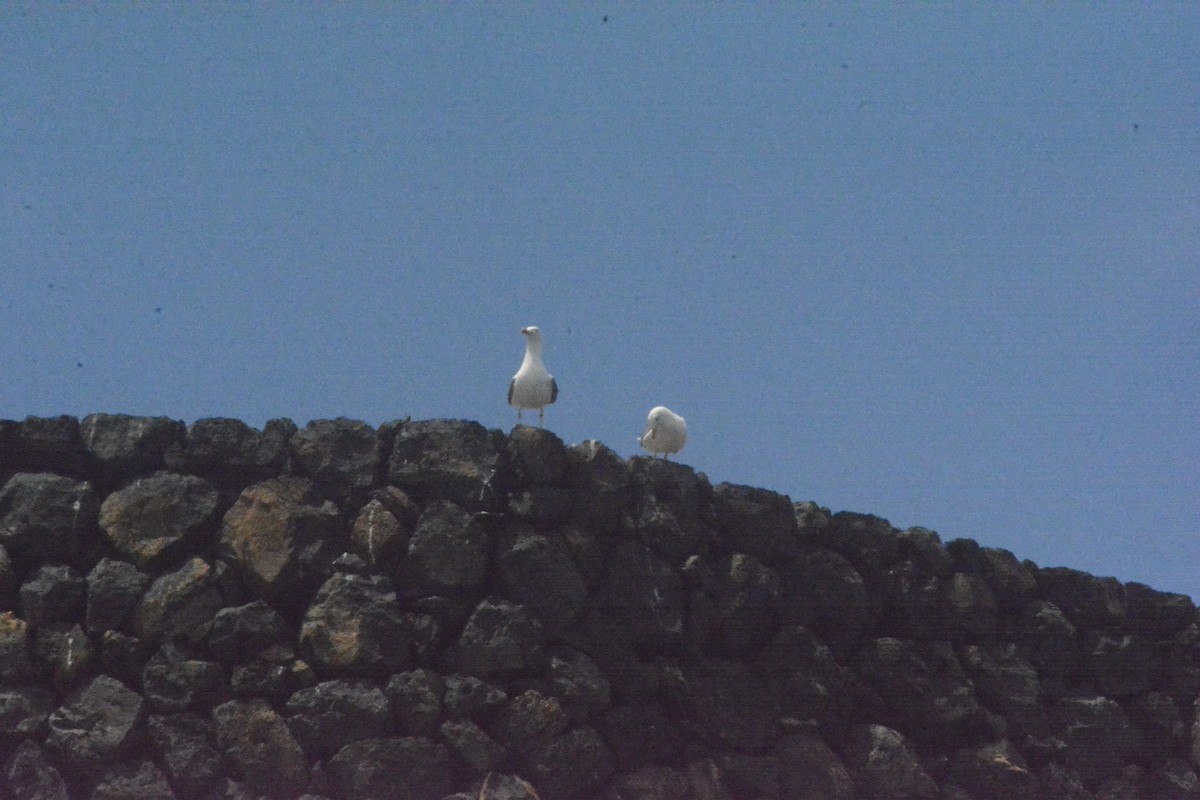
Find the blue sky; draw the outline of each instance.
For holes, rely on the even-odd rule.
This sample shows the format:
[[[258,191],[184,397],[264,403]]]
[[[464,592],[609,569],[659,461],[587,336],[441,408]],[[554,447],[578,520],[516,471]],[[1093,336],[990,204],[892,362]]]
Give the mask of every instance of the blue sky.
[[[1008,549],[1043,566],[1068,566],[1200,597],[1200,10],[1189,4],[655,5],[60,5],[8,5],[0,30],[0,200],[0,418],[116,411],[186,419],[231,415],[260,426],[268,419],[460,417],[508,430],[516,419],[504,396],[522,355],[521,326],[539,324],[561,393],[546,424],[569,444],[593,438],[630,457],[649,408],[662,403],[688,418],[691,439],[679,458],[716,481],[761,485],[790,495]]]

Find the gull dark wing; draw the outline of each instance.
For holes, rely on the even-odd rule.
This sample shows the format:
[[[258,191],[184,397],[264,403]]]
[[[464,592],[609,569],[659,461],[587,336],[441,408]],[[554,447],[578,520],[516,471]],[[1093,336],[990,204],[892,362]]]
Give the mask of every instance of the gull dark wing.
[[[512,403],[513,395],[515,387],[515,378],[510,381],[510,385],[508,390],[507,401],[511,406]]]
[[[555,381],[552,377],[551,382],[551,397],[550,402],[553,403],[556,401],[558,394],[558,388],[556,380]],[[511,395],[511,388],[510,390],[510,397]]]

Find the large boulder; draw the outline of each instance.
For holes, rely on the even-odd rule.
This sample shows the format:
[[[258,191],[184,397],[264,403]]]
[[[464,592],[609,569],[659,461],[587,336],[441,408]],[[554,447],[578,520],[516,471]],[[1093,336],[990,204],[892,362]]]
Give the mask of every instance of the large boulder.
[[[505,440],[499,431],[491,431],[476,422],[461,420],[429,420],[399,423],[389,463],[388,477],[390,482],[402,488],[424,505],[434,499],[448,500],[470,511],[484,510],[498,506],[502,500],[495,481]]]
[[[624,629],[633,644],[650,648],[673,650],[682,646],[684,630],[684,589],[680,573],[641,542],[627,541],[620,544],[609,557],[605,577],[591,599],[591,605],[604,617]]]
[[[100,509],[99,523],[115,550],[139,567],[153,569],[171,561],[186,548],[194,552],[203,549],[201,537],[212,531],[218,500],[216,488],[199,477],[160,472],[149,477],[136,480],[106,498]]]
[[[899,730],[906,731],[920,744],[934,752],[949,752],[967,743],[985,740],[993,734],[992,721],[975,694],[974,685],[966,675],[949,644],[942,642],[926,643],[879,637],[866,643],[858,654],[857,673],[882,699],[884,710],[883,721]]]
[[[239,420],[226,418],[205,418],[190,424],[183,442],[174,442],[163,456],[167,468],[177,472],[199,475],[209,480],[227,492],[238,492],[250,484],[279,475],[288,462],[290,454],[289,441],[297,429],[290,420],[278,419],[269,421],[261,432]]]
[[[1077,626],[1084,628],[1116,628],[1124,623],[1126,615],[1124,586],[1114,578],[1097,577],[1078,570],[1061,567],[1039,569],[1036,575],[1038,596],[1056,606]]]
[[[226,760],[252,790],[272,797],[297,795],[308,784],[309,770],[303,749],[293,736],[284,721],[264,700],[253,700],[248,702],[233,700],[216,707],[212,712],[217,742]]]
[[[1116,777],[1131,760],[1142,744],[1141,734],[1118,703],[1102,696],[1070,696],[1059,700],[1050,710],[1055,736],[1063,745],[1056,759],[1063,765],[1075,771],[1089,788],[1095,788],[1104,781]]]
[[[11,430],[8,436],[6,459],[9,468],[20,471],[33,472],[54,472],[79,478],[86,472],[89,460],[80,431],[78,418],[62,415],[55,417],[28,417]]]
[[[912,743],[900,731],[877,724],[859,724],[851,727],[840,739],[839,747],[843,761],[860,794],[873,800],[915,800],[919,798],[938,798],[941,793],[935,781],[922,766]]]
[[[726,483],[713,487],[711,500],[713,523],[725,547],[730,551],[748,554],[768,564],[780,564],[794,559],[801,551],[801,540],[794,507],[790,499],[784,495],[764,489]]]
[[[577,618],[586,601],[587,586],[571,557],[569,546],[562,538],[554,535],[542,535],[524,525],[503,535],[498,550],[497,566],[502,590],[508,598],[529,608],[551,630],[563,630]]]
[[[114,678],[102,675],[97,677],[70,697],[50,715],[47,746],[58,758],[75,772],[98,778],[109,765],[137,747],[142,730],[145,704],[139,695]]]
[[[440,800],[451,792],[452,763],[446,746],[422,737],[392,737],[361,740],[346,746],[329,760],[328,769],[331,779],[341,796],[358,800]]]
[[[324,495],[341,504],[363,496],[381,477],[383,453],[381,441],[375,430],[364,422],[342,418],[328,420],[314,420],[291,436],[290,446],[297,473],[311,478]]]
[[[31,625],[38,626],[61,621],[82,621],[85,604],[85,581],[65,565],[43,565],[20,589],[21,610],[23,619]]]
[[[7,787],[13,800],[69,800],[66,781],[38,743],[30,739],[24,739],[4,764],[0,782]]]
[[[98,634],[106,630],[122,628],[150,582],[150,577],[129,562],[106,558],[100,560],[87,575],[86,582],[87,603],[86,616],[86,625],[89,633]]]
[[[168,778],[180,796],[184,798],[198,797],[225,772],[220,753],[216,749],[215,728],[208,718],[189,713],[167,715],[151,715],[148,720],[147,729],[152,749]]]
[[[164,417],[138,417],[121,414],[93,414],[84,418],[80,425],[80,434],[96,472],[106,486],[113,486],[131,478],[160,469],[164,463],[164,454],[171,445],[184,439],[186,431],[185,423]]]
[[[190,642],[204,641],[214,616],[223,604],[220,587],[219,570],[199,557],[194,557],[172,572],[164,574],[152,582],[131,614],[130,620],[133,632],[145,641],[165,641],[178,636]]]
[[[273,479],[246,488],[225,515],[221,535],[221,556],[234,567],[248,587],[260,597],[282,608],[292,609],[311,594],[330,574],[333,561],[342,550],[337,539],[338,514],[332,503],[322,502],[311,480],[293,477]]]
[[[408,668],[412,660],[413,629],[410,619],[402,613],[390,580],[381,576],[364,576],[338,572],[321,587],[304,616],[299,639],[300,653],[320,673],[331,677],[335,675],[380,676]]]
[[[477,606],[468,620],[458,640],[447,652],[446,661],[458,672],[483,678],[495,675],[505,676],[538,670],[545,664],[546,656],[545,651],[546,633],[543,625],[528,609],[499,598],[485,598]]]
[[[390,731],[391,721],[388,699],[378,687],[364,681],[331,680],[297,691],[288,700],[285,707],[288,716],[288,727],[312,760],[325,759],[352,742],[364,739],[385,737]]]
[[[96,522],[100,504],[96,494],[89,483],[49,473],[18,473],[10,478],[0,492],[0,543],[19,566],[55,562],[87,567],[99,543],[96,534]]]
[[[415,598],[433,595],[462,599],[471,598],[482,586],[486,572],[488,556],[487,536],[478,522],[460,506],[444,501],[433,501],[423,511],[409,541],[406,556],[398,567],[397,587],[402,596]]]

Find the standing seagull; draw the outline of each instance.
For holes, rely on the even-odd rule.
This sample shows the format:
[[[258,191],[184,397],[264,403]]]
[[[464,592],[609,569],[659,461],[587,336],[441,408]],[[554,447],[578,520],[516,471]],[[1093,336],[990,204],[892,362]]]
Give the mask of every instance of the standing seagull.
[[[669,461],[669,454],[680,452],[687,440],[687,428],[685,419],[662,405],[650,410],[645,429],[639,440],[641,446],[653,454],[662,454]]]
[[[539,328],[532,326],[522,328],[521,332],[526,338],[526,350],[521,366],[511,381],[508,393],[508,403],[517,408],[519,421],[523,409],[539,409],[539,427],[544,423],[544,407],[555,402],[558,394],[558,388],[556,382],[546,369],[542,359],[542,338]]]

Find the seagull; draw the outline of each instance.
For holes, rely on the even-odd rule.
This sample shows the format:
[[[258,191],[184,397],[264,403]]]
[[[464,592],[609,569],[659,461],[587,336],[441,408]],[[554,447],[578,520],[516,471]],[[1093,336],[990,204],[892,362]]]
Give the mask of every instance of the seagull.
[[[526,338],[526,350],[521,366],[512,379],[508,393],[508,403],[517,408],[519,421],[524,409],[539,409],[539,428],[544,423],[544,407],[556,401],[558,393],[557,383],[546,369],[542,359],[542,338],[540,330],[535,326],[529,326],[520,330]]]
[[[669,454],[680,452],[684,445],[687,437],[687,428],[685,419],[662,405],[652,409],[648,415],[646,427],[639,439],[639,444],[653,454],[661,454],[669,461]]]

